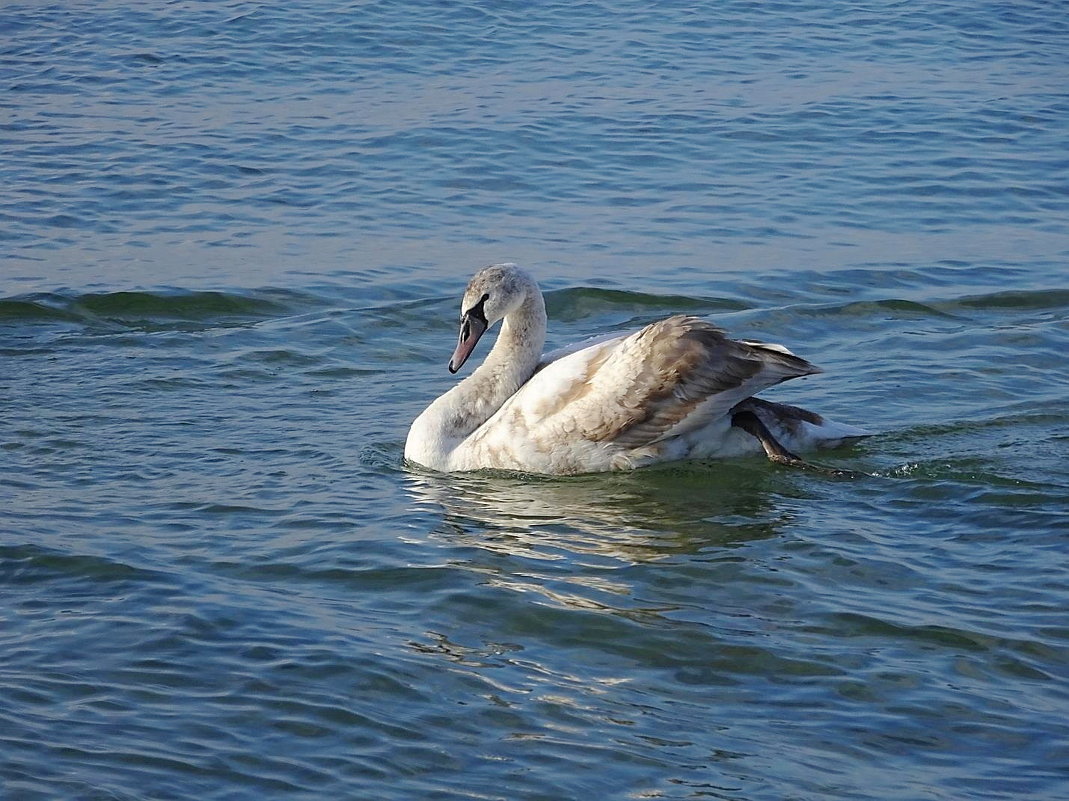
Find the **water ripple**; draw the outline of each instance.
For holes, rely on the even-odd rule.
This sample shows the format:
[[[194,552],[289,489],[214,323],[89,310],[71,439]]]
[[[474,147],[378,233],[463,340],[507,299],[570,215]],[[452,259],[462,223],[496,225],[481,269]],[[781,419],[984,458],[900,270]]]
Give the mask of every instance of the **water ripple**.
[[[1065,545],[1069,411],[1066,406],[1067,23],[1050,3],[807,4],[474,3],[229,3],[13,5],[5,8],[1,103],[0,472],[0,574],[6,594],[0,641],[0,781],[11,798],[419,798],[1050,799],[1065,797],[1069,655]],[[460,293],[472,267],[506,258],[531,265],[547,290],[553,347],[674,313],[702,314],[736,335],[781,342],[827,369],[821,376],[772,388],[768,394],[880,432],[862,445],[823,454],[829,465],[865,475],[843,482],[750,459],[560,480],[493,474],[437,476],[403,466],[403,435],[414,414],[446,388]]]

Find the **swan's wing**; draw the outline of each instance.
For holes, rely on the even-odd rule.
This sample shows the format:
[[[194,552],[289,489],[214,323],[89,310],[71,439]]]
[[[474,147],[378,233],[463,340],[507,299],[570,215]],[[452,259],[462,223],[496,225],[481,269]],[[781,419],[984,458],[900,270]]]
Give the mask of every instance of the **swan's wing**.
[[[622,448],[635,448],[685,433],[729,412],[735,404],[769,386],[791,378],[821,372],[818,368],[779,346],[731,340],[716,326],[694,317],[675,316],[652,324],[632,335],[608,341],[565,356],[545,366],[507,403],[531,431],[537,430],[556,437],[578,436],[591,442],[611,443]]]
[[[627,334],[610,333],[591,336],[586,339],[550,351],[542,355],[536,370],[541,370],[549,364],[580,351],[610,342],[617,342],[627,338]]]

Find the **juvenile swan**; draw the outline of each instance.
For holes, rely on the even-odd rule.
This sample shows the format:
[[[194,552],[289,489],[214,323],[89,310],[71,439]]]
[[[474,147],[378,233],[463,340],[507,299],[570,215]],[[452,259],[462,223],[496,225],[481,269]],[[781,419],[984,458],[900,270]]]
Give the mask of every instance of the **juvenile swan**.
[[[558,475],[631,469],[665,461],[723,457],[762,452],[778,462],[802,463],[792,451],[835,446],[869,432],[833,422],[805,410],[752,397],[756,392],[789,379],[822,371],[779,345],[730,340],[718,327],[692,316],[674,316],[648,325],[635,333],[613,336],[541,357],[548,325],[543,297],[532,276],[512,263],[490,265],[474,274],[463,297],[459,341],[448,367],[455,374],[468,359],[481,336],[499,320],[503,322],[496,343],[480,367],[428,407],[411,425],[405,448],[406,460],[440,472],[498,469]]]

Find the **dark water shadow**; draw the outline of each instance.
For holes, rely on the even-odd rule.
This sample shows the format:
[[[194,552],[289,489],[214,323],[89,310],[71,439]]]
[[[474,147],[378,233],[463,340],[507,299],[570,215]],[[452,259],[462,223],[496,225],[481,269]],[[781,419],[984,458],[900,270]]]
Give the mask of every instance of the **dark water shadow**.
[[[549,548],[568,553],[607,557],[631,563],[651,561],[673,554],[696,553],[711,547],[731,547],[745,542],[773,537],[791,518],[776,504],[776,490],[786,488],[777,469],[760,460],[734,460],[730,465],[694,463],[627,473],[558,478],[489,472],[469,474],[437,474],[415,469],[407,471],[404,484],[415,506],[442,518],[434,533],[457,543],[515,555],[544,554]]]

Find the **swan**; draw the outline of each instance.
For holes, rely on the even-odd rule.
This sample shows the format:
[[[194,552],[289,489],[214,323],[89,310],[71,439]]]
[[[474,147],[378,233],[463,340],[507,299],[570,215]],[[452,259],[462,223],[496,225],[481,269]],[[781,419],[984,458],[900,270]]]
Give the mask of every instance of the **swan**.
[[[871,433],[856,427],[832,422],[806,410],[753,397],[763,389],[789,379],[818,373],[822,370],[779,345],[729,339],[721,329],[695,316],[674,316],[654,322],[633,333],[609,335],[541,356],[548,325],[543,295],[533,277],[512,262],[486,266],[473,276],[462,299],[459,341],[447,368],[454,374],[467,362],[480,338],[499,320],[502,326],[496,342],[482,364],[472,374],[430,404],[411,425],[403,453],[409,462],[441,473],[493,469],[555,475],[629,470],[661,462],[728,457],[763,452],[775,462],[806,465],[794,451],[836,446]]]

